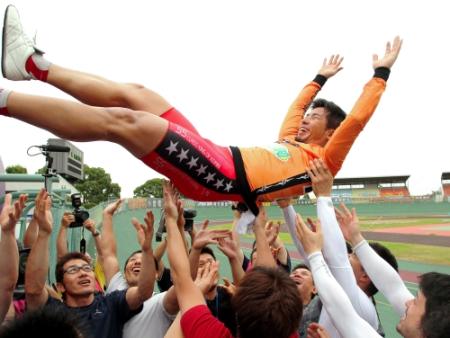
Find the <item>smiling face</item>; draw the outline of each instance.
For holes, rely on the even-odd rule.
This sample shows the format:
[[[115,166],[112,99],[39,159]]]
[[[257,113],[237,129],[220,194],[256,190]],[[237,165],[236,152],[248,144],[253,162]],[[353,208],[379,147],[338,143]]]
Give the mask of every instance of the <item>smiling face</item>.
[[[73,272],[74,267],[82,267],[88,265],[89,267],[89,263],[82,259],[72,259],[63,264],[64,275],[61,283],[58,283],[58,287],[61,292],[65,293],[66,298],[76,298],[90,296],[94,294],[95,290],[95,276],[93,270],[89,271],[85,271],[79,268],[77,272]]]
[[[328,128],[328,114],[324,107],[319,107],[311,110],[306,113],[299,128],[298,133],[296,137],[296,141],[308,144],[316,144],[324,147],[328,140],[334,132],[334,129]]]
[[[125,267],[125,278],[129,287],[135,286],[138,284],[138,280],[139,274],[141,270],[142,257],[142,253],[139,252],[134,254],[129,258]]]
[[[315,288],[311,272],[305,268],[297,268],[290,274],[290,278],[295,282],[303,303],[303,305],[308,305],[311,300],[314,294],[318,293],[317,292],[316,288]]]
[[[424,337],[422,330],[422,319],[425,313],[426,299],[422,292],[419,291],[416,298],[410,300],[406,302],[406,308],[404,316],[400,320],[397,326],[397,330],[403,337],[408,338],[419,338]]]

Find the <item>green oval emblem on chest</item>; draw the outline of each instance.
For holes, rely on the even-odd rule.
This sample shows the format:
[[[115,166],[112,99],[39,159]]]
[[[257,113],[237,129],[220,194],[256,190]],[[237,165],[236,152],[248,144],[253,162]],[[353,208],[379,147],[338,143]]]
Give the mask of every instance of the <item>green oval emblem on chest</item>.
[[[285,162],[289,160],[291,156],[288,149],[285,145],[275,143],[265,147],[264,148],[272,153],[275,157],[281,161]]]

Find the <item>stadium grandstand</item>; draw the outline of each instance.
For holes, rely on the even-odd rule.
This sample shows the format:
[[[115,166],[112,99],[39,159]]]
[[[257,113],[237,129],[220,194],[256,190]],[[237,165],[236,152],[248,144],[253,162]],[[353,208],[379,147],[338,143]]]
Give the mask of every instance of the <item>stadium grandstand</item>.
[[[336,178],[334,182],[332,197],[334,199],[351,203],[367,203],[383,201],[392,201],[409,199],[411,196],[408,187],[408,183],[409,175],[405,176],[391,176],[369,177],[341,178]]]

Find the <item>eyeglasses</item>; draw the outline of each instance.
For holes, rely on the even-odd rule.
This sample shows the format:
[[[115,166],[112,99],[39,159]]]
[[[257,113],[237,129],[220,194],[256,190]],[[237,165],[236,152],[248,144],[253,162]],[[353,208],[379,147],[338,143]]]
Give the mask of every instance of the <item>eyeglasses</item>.
[[[74,274],[78,273],[81,269],[82,270],[85,272],[92,272],[93,270],[92,266],[88,264],[86,264],[81,266],[75,265],[71,266],[65,270],[64,269],[63,273]]]

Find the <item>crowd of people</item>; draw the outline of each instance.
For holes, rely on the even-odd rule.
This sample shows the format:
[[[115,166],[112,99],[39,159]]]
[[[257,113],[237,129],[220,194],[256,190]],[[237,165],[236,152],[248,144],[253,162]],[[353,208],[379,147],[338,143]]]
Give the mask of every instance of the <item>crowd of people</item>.
[[[90,218],[82,225],[91,233],[97,251],[94,257],[81,252],[69,252],[67,245],[67,233],[74,216],[70,213],[63,214],[57,235],[50,194],[43,188],[36,197],[33,216],[22,243],[29,251],[24,270],[23,297],[12,297],[19,278],[19,249],[14,230],[27,202],[27,195],[21,195],[15,203],[7,193],[0,216],[0,337],[39,335],[50,337],[241,337],[285,338],[292,337],[379,337],[386,336],[378,315],[374,294],[381,292],[401,318],[396,328],[403,337],[446,338],[450,331],[450,275],[436,272],[421,274],[418,295],[412,295],[400,277],[395,256],[383,244],[367,242],[362,235],[357,213],[343,205],[336,209],[331,198],[333,181],[354,141],[375,110],[402,45],[399,36],[387,44],[383,57],[373,56],[374,73],[348,117],[334,102],[314,98],[327,80],[340,71],[343,58],[336,54],[325,60],[313,81],[305,86],[289,109],[280,131],[279,140],[270,148],[221,147],[203,138],[189,121],[158,94],[140,85],[122,84],[51,64],[23,31],[17,9],[8,5],[4,18],[2,65],[3,76],[10,80],[39,80],[55,86],[78,99],[81,103],[28,95],[0,88],[0,114],[21,120],[48,130],[64,138],[77,141],[107,140],[120,144],[141,160],[170,179],[164,182],[164,214],[167,236],[153,249],[154,215],[148,210],[143,221],[131,219],[140,249],[131,253],[121,269],[119,262],[113,224],[121,199],[103,209],[101,233]],[[187,234],[180,192],[187,197],[199,200],[228,200],[246,204],[250,211],[243,215],[241,208],[233,207],[233,224],[231,230],[220,230],[205,223]],[[303,263],[293,267],[289,253],[280,236],[280,224],[269,220],[260,202],[276,200]],[[317,220],[302,218],[293,207],[289,198],[311,192],[317,197]],[[251,224],[255,239],[251,253],[247,258],[241,247],[238,230],[242,223]],[[220,265],[215,256],[219,252],[226,256],[232,275],[232,280],[220,277]],[[49,286],[50,253],[54,248],[57,253],[54,284]],[[93,264],[101,268],[105,283],[98,279]],[[49,247],[51,237],[57,238],[57,248]],[[165,266],[162,258],[167,253],[169,266]]]

